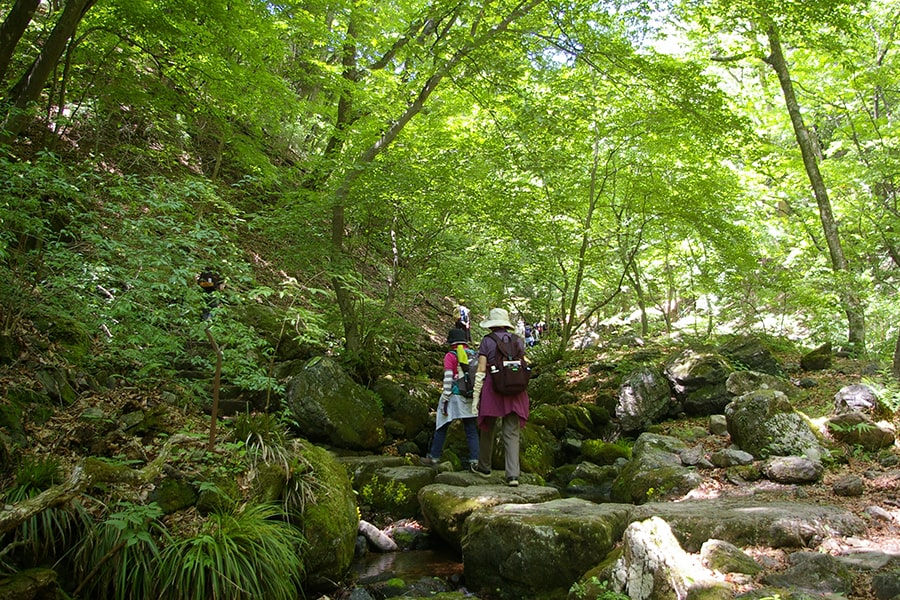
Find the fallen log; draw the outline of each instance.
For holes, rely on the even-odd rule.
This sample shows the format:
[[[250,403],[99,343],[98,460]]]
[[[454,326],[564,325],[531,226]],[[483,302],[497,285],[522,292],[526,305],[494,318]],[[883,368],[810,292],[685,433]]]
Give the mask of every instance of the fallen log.
[[[184,434],[173,436],[167,441],[156,458],[141,469],[132,469],[126,466],[106,462],[96,458],[87,458],[74,467],[68,479],[59,485],[53,486],[35,496],[10,505],[0,506],[0,536],[12,531],[33,516],[53,507],[64,505],[96,483],[115,483],[138,484],[149,483],[159,476],[173,446],[186,442],[198,442],[196,438]]]

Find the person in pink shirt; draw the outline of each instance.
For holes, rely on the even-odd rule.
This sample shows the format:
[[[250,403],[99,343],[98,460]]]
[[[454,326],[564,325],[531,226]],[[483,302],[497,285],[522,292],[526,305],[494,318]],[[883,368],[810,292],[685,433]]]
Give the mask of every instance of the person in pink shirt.
[[[456,328],[449,331],[446,343],[450,346],[443,359],[443,389],[437,409],[435,432],[430,449],[425,458],[419,460],[423,465],[432,466],[439,462],[451,423],[455,420],[461,420],[464,428],[469,450],[469,469],[473,468],[477,462],[479,454],[479,438],[475,417],[477,413],[473,412],[473,398],[467,398],[461,395],[454,380],[462,372],[460,356],[464,356],[466,361],[477,361],[477,356],[468,346],[466,330]]]

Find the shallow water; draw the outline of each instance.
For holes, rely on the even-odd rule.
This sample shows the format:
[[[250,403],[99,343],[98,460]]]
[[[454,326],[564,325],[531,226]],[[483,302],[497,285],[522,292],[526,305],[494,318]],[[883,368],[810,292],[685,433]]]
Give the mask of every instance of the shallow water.
[[[448,580],[461,577],[463,573],[463,565],[461,557],[450,548],[437,548],[426,550],[414,550],[385,553],[370,552],[354,561],[351,570],[359,586],[395,577],[410,582],[427,577],[436,577]]]

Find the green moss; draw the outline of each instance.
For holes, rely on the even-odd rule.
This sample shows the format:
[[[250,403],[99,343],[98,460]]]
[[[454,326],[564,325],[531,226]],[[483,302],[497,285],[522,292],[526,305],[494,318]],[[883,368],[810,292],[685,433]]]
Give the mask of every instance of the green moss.
[[[583,457],[587,460],[596,464],[603,465],[613,464],[618,458],[631,459],[631,447],[623,443],[610,443],[595,439],[584,440],[581,450]]]
[[[353,559],[359,516],[352,486],[344,466],[340,464],[325,450],[303,440],[298,449],[308,463],[318,483],[314,498],[304,506],[300,527],[309,544],[305,551],[304,562],[309,583],[313,585],[341,580]]]

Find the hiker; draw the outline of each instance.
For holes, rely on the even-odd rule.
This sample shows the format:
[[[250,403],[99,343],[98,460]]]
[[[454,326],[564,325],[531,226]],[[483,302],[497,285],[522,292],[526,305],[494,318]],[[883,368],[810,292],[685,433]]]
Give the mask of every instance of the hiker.
[[[534,329],[533,325],[525,324],[524,339],[526,347],[533,347],[535,343],[535,338]]]
[[[434,438],[430,449],[425,458],[421,459],[422,464],[431,466],[438,463],[443,450],[450,425],[455,420],[462,420],[469,451],[469,470],[477,463],[479,454],[479,439],[475,415],[472,411],[473,400],[462,395],[454,381],[459,375],[461,362],[460,357],[464,354],[466,361],[477,362],[477,354],[469,348],[465,330],[457,327],[449,331],[446,342],[450,347],[443,357],[444,372],[443,381],[443,390],[438,404]]]
[[[464,302],[461,298],[458,302],[458,318],[456,322],[456,327],[459,328],[464,329],[466,336],[466,341],[471,344],[470,315],[470,311],[464,304]]]
[[[207,267],[197,276],[197,283],[204,292],[205,307],[202,316],[203,322],[211,319],[213,309],[221,305],[217,292],[223,291],[225,287],[225,282],[211,267]]]
[[[499,418],[502,422],[502,433],[505,455],[505,472],[507,484],[514,487],[519,486],[520,466],[519,454],[520,429],[525,426],[529,415],[529,397],[526,390],[513,395],[501,395],[495,391],[492,378],[487,375],[488,365],[494,365],[498,352],[498,343],[494,336],[506,347],[517,349],[524,358],[524,341],[512,332],[516,327],[510,322],[507,310],[493,307],[488,314],[488,318],[480,323],[481,327],[490,330],[493,335],[483,337],[479,348],[478,367],[474,389],[473,410],[478,416],[477,420],[480,433],[480,447],[478,463],[472,467],[473,472],[486,477],[490,477],[495,424]]]

